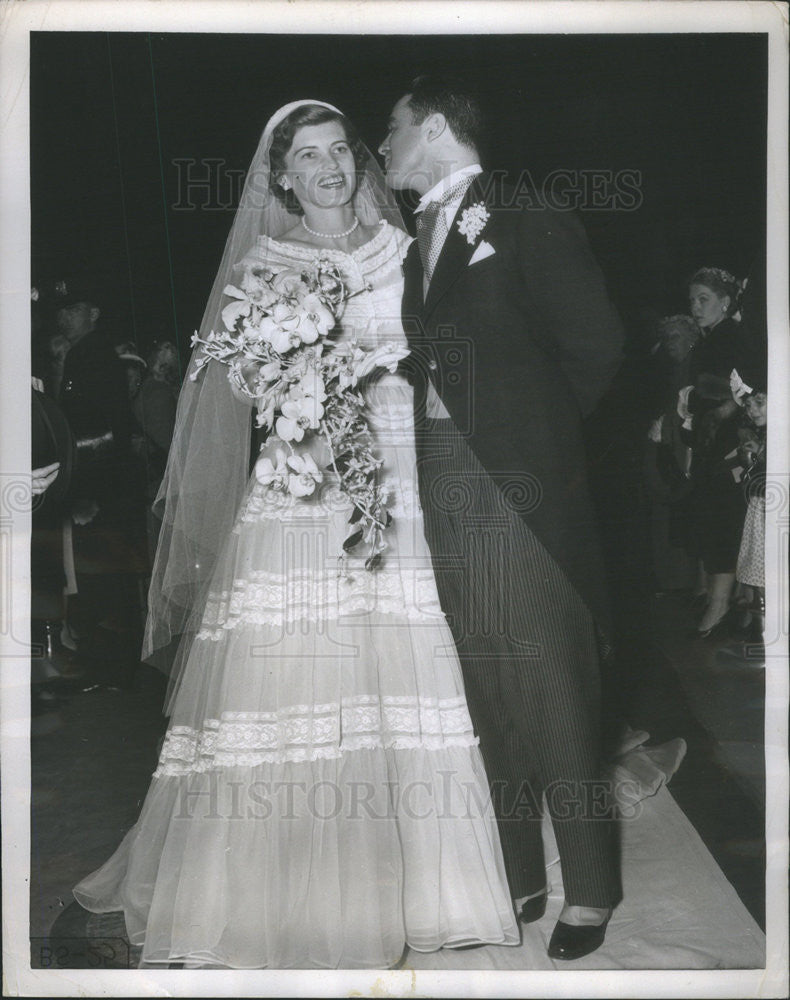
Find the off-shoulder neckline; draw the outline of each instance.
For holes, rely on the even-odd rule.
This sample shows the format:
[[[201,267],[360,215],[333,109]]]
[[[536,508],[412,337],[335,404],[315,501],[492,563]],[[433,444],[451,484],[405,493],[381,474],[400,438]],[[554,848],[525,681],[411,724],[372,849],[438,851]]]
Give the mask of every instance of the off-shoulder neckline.
[[[333,254],[345,257],[355,257],[373,249],[378,249],[378,244],[383,241],[382,237],[391,230],[397,231],[396,227],[391,226],[386,219],[381,219],[378,223],[380,228],[378,232],[362,245],[349,252],[334,248],[320,248],[307,245],[280,241],[265,234],[259,235],[257,239],[259,243],[267,243],[299,256],[313,256],[323,254]],[[409,235],[404,232],[404,236]]]

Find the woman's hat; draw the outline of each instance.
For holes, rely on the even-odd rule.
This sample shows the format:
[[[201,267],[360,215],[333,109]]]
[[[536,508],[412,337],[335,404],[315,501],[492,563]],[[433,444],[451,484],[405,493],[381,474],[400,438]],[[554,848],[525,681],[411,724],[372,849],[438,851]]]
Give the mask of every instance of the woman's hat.
[[[59,279],[53,283],[52,291],[50,297],[50,305],[53,310],[58,310],[79,303],[88,303],[94,306],[101,305],[102,293],[97,283],[85,277],[68,277]]]
[[[39,307],[52,312],[83,302],[102,308],[106,295],[105,284],[91,276],[90,271],[59,273],[52,277],[46,277],[36,282],[31,294],[32,299]]]

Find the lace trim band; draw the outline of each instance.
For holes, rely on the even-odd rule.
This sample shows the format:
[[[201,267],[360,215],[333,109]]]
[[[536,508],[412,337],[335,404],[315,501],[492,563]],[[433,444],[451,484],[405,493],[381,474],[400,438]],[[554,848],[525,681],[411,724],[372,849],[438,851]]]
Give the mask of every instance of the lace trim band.
[[[344,699],[339,703],[291,706],[272,713],[224,712],[219,719],[205,719],[201,730],[175,725],[167,733],[154,777],[183,775],[229,766],[254,766],[265,763],[303,762],[337,757],[361,749],[419,749],[436,750],[448,747],[465,747],[477,744],[464,696],[440,699],[367,695]]]
[[[439,600],[432,568],[384,568],[374,573],[361,570],[346,577],[338,577],[336,571],[295,570],[288,574],[275,574],[264,571],[253,571],[249,578],[234,580],[233,590],[210,594],[197,639],[221,640],[228,631],[242,625],[268,625],[278,627],[304,620],[316,622],[375,612],[400,615],[411,621],[437,622],[444,619]]]

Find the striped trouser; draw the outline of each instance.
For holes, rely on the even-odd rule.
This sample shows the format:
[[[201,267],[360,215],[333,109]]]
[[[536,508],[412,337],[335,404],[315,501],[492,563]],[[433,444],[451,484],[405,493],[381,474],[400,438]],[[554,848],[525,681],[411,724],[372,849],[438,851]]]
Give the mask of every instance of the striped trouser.
[[[541,828],[543,802],[549,809],[561,858],[566,903],[609,907],[619,900],[620,884],[611,787],[601,778],[599,642],[593,617],[565,575],[518,514],[519,504],[531,502],[515,479],[503,486],[487,475],[463,439],[451,429],[450,421],[428,421],[429,434],[422,437],[418,455],[421,503],[442,606],[450,624],[461,661],[468,704],[478,736],[492,792],[511,891],[514,899],[540,891],[546,884]]]

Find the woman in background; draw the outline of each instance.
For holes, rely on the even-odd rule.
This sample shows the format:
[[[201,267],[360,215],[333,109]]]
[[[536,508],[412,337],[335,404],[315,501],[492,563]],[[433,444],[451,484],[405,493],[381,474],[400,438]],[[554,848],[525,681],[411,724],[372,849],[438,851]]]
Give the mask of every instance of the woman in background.
[[[750,618],[745,633],[751,660],[755,665],[764,666],[763,638],[765,606],[765,503],[767,396],[765,379],[753,378],[749,386],[740,383],[743,392],[734,391],[736,402],[743,406],[745,420],[741,430],[741,442],[738,453],[745,470],[741,482],[746,498],[746,514],[736,570],[736,580],[750,591],[751,599],[748,605]]]
[[[732,370],[750,368],[748,346],[735,316],[739,289],[734,277],[723,269],[707,267],[697,271],[689,282],[690,311],[703,334],[689,355],[689,385],[680,390],[678,411],[691,431],[693,494],[693,525],[702,565],[707,603],[695,633],[698,638],[717,638],[727,634],[728,617],[745,510],[743,493],[731,470],[738,445],[738,407],[732,398],[729,381]]]

